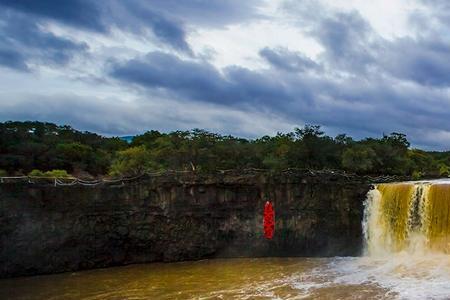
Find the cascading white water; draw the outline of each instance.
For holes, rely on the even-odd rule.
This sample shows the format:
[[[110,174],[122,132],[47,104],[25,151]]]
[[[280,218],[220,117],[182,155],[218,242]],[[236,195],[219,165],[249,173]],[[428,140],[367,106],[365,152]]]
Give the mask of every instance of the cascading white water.
[[[362,227],[365,239],[365,253],[362,258],[346,259],[332,267],[339,274],[338,281],[348,284],[364,284],[368,283],[382,287],[386,289],[387,298],[400,299],[450,299],[450,180],[445,180],[424,182],[410,182],[386,184],[378,184],[367,194]]]
[[[407,252],[411,254],[438,253],[450,253],[450,182],[439,182],[426,182],[383,184],[376,185],[374,189],[369,192],[365,204],[365,211],[363,227],[366,245],[366,254],[370,256],[387,255],[400,252]]]

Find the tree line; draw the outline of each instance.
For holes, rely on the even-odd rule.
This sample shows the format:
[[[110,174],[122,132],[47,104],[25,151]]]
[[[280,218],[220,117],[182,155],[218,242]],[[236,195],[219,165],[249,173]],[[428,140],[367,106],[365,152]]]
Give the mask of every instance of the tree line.
[[[52,123],[36,122],[0,122],[0,176],[30,175],[39,176],[65,176],[69,174],[82,178],[135,176],[147,172],[170,170],[190,170],[198,172],[210,172],[218,170],[254,168],[274,170],[281,170],[289,168],[312,169],[332,169],[367,175],[409,175],[415,178],[445,176],[449,176],[450,152],[434,152],[412,149],[405,134],[395,132],[381,137],[356,140],[344,134],[334,137],[326,136],[319,126],[307,125],[288,133],[279,133],[274,136],[265,136],[255,139],[247,139],[213,133],[199,129],[166,133],[153,130],[137,136],[129,143],[117,137],[104,137],[94,133],[78,131],[67,125],[61,126]]]

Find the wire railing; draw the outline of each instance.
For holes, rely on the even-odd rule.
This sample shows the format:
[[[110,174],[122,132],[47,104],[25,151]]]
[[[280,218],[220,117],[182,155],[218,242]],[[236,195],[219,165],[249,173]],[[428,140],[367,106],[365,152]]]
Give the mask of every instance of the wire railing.
[[[342,177],[348,179],[357,179],[369,182],[388,182],[411,179],[407,176],[387,175],[380,176],[358,175],[352,173],[348,173],[342,170],[323,169],[323,170],[289,168],[284,170],[278,170],[251,168],[237,169],[217,170],[213,172],[200,172],[192,170],[168,170],[152,172],[145,172],[131,177],[109,178],[105,178],[90,180],[83,179],[71,176],[65,177],[35,176],[6,176],[0,177],[0,184],[7,183],[20,183],[37,184],[41,183],[52,184],[55,186],[75,186],[75,185],[90,186],[122,184],[146,178],[169,176],[175,176],[180,174],[197,176],[206,175],[223,175],[232,174],[238,176],[266,173],[293,175],[313,176],[318,176],[325,175]]]

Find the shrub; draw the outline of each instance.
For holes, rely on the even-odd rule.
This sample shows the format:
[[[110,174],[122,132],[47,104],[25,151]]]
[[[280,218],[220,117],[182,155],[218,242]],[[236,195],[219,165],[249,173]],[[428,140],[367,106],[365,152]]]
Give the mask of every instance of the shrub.
[[[442,163],[439,167],[439,175],[442,177],[448,177],[450,173],[450,169],[447,165],[443,164]]]
[[[422,178],[423,176],[422,172],[415,170],[414,170],[412,174],[412,179],[414,180],[418,180]]]
[[[4,177],[8,176],[8,174],[5,170],[1,169],[0,170],[0,177]]]
[[[50,171],[45,172],[45,176],[59,178],[65,178],[70,177],[66,170],[56,170],[58,169]]]
[[[44,172],[36,169],[32,170],[28,175],[28,176],[35,177],[42,177],[46,176]]]

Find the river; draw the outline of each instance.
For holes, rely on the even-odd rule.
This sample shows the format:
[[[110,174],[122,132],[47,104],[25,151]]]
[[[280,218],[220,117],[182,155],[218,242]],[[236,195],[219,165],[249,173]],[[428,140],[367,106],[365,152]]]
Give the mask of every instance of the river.
[[[447,299],[450,294],[450,266],[448,258],[436,256],[411,259],[410,254],[398,254],[394,257],[374,259],[369,257],[349,258],[271,258],[206,260],[193,262],[145,264],[60,274],[8,279],[0,280],[0,299],[191,299]]]

